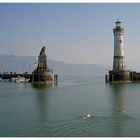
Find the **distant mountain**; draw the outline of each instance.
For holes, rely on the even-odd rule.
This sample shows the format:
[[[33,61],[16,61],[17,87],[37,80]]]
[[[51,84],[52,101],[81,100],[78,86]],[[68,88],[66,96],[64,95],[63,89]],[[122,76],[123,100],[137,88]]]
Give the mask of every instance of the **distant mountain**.
[[[37,67],[33,65],[37,62],[37,60],[35,56],[26,56],[28,57],[22,56],[10,55],[4,54],[6,55],[0,55],[0,72],[11,72],[22,73],[26,72],[30,73]],[[52,60],[53,59],[48,59],[48,63],[49,67],[53,69],[55,73],[62,74],[104,74],[106,73],[106,69],[102,66],[94,64],[68,64],[64,62],[60,61]]]

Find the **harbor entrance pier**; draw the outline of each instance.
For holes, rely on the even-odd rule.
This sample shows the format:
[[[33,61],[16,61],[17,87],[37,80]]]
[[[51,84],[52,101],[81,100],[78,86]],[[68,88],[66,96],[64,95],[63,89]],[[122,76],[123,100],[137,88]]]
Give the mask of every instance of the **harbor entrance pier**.
[[[47,56],[45,52],[46,49],[45,46],[43,46],[38,57],[38,64],[37,68],[33,71],[33,75],[32,82],[34,84],[40,83],[39,84],[43,83],[41,84],[51,85],[55,84],[55,85],[57,84],[57,80],[58,80],[56,73],[55,76],[52,69],[49,69],[47,62]]]

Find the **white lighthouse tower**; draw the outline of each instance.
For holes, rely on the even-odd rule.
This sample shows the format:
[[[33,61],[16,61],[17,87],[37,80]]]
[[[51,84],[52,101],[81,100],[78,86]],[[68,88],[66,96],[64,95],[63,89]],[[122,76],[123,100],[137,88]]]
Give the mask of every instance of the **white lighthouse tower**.
[[[123,82],[130,81],[131,77],[130,79],[130,71],[125,69],[125,62],[124,58],[125,60],[124,49],[124,37],[123,39],[124,33],[124,28],[121,27],[121,23],[120,21],[116,21],[118,22],[114,22],[116,23],[116,27],[113,29],[114,39],[114,52],[113,65],[113,69],[109,71],[109,80],[106,76],[106,81],[113,82],[117,81],[118,82]]]
[[[124,33],[124,28],[121,27],[121,23],[122,22],[118,21],[114,23],[116,23],[116,27],[113,29],[114,39],[114,51],[113,66],[113,71],[115,72],[124,71],[125,69],[124,53],[124,41],[123,37]]]

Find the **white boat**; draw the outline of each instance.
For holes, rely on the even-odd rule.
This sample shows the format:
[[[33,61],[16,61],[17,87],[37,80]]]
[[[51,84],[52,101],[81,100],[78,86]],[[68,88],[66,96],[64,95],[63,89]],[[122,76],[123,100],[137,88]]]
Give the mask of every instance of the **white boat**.
[[[11,78],[11,82],[22,83],[30,82],[28,81],[31,79],[26,79],[25,77],[21,77],[19,76],[15,78]]]
[[[19,76],[15,81],[15,82],[20,83],[25,83],[29,81],[31,79],[26,79],[25,77],[21,77]]]
[[[13,82],[17,82],[15,81],[19,78],[15,77],[13,78],[11,78],[10,81]]]

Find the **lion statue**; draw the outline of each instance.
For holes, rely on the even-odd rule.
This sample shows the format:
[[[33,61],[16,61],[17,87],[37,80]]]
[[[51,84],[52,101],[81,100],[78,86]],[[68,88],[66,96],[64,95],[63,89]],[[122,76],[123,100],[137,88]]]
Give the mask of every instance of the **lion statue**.
[[[47,47],[43,46],[40,52],[40,55],[45,55],[45,52],[46,48]]]

